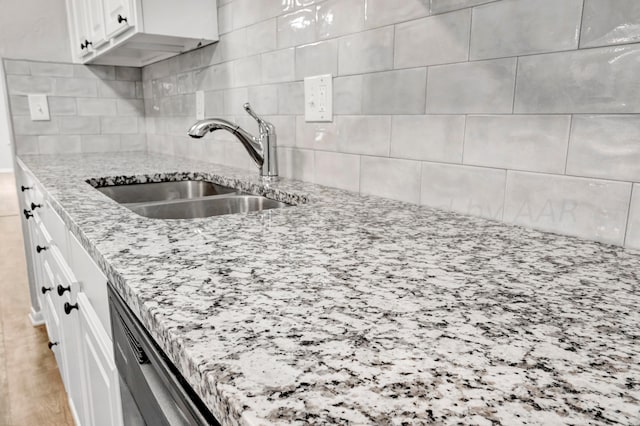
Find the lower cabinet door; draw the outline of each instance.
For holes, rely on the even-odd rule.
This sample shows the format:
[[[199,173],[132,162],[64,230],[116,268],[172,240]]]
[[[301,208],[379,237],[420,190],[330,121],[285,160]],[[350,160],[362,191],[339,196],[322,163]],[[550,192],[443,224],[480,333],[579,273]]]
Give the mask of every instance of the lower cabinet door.
[[[85,294],[81,292],[78,295],[77,300],[79,307],[81,342],[86,382],[88,384],[87,391],[88,424],[96,426],[122,426],[122,414],[118,372],[115,365],[113,354],[112,344],[95,312],[91,306]]]

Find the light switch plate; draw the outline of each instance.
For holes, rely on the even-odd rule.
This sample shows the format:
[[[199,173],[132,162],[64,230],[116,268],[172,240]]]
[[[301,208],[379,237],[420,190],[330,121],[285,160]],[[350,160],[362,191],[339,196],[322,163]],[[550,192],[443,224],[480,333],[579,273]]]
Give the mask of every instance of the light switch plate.
[[[205,118],[205,106],[204,91],[196,91],[196,120],[201,120]]]
[[[47,95],[43,94],[28,94],[28,101],[29,105],[31,120],[34,121],[50,121],[50,115],[48,105]]]
[[[305,121],[320,122],[329,122],[333,120],[332,109],[332,74],[314,76],[304,78],[305,108]]]

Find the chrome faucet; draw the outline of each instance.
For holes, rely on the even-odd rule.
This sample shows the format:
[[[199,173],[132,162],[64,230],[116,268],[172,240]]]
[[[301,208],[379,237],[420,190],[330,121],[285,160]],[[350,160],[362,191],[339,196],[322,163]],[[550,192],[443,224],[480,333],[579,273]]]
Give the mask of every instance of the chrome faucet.
[[[272,180],[276,180],[278,176],[278,172],[276,146],[277,137],[274,125],[265,121],[254,112],[249,103],[245,103],[243,107],[248,114],[258,122],[259,128],[259,136],[255,137],[235,123],[219,118],[211,118],[198,121],[192,125],[188,132],[189,136],[196,138],[200,138],[211,132],[218,130],[225,130],[235,135],[245,148],[251,157],[256,163],[260,170],[260,174],[263,179]]]

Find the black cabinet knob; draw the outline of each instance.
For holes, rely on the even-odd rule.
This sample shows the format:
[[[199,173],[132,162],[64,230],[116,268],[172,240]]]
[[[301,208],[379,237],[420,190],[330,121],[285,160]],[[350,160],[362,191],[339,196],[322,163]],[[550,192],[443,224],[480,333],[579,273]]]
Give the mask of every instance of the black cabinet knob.
[[[58,285],[57,288],[57,292],[59,296],[62,296],[66,291],[70,291],[70,286],[64,287],[62,285]]]
[[[117,17],[117,22],[121,24],[123,22],[128,22],[128,19],[119,14]]]
[[[67,302],[65,302],[64,306],[64,310],[67,315],[69,315],[72,311],[74,309],[79,309],[79,307],[77,303],[73,304],[71,304]]]
[[[29,187],[21,186],[21,192],[25,192],[25,191],[33,189],[33,187]]]
[[[85,40],[85,42],[80,44],[81,49],[84,49],[89,47],[89,45],[93,45],[91,44],[93,43],[87,40]]]
[[[43,246],[41,246],[37,245],[36,248],[37,253],[41,253],[43,251],[47,250],[47,247]]]
[[[48,345],[48,347],[51,351],[53,347],[54,346],[58,345],[58,342],[50,342],[49,340]]]
[[[86,47],[84,43],[82,42],[80,45],[81,50],[85,49]]]
[[[27,220],[32,217],[33,217],[33,215],[30,210],[24,209],[23,212],[24,215]]]
[[[31,205],[31,209],[34,210],[37,208],[41,208],[43,206],[40,204],[36,204],[32,202]]]
[[[50,287],[46,287],[42,286],[41,289],[42,294],[46,294],[47,292],[52,290],[52,288]]]

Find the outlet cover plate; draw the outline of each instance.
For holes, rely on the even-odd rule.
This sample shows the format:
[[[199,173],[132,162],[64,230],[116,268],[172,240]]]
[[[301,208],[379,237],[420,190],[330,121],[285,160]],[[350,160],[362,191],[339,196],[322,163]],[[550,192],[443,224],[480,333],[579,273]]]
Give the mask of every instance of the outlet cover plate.
[[[47,94],[28,94],[28,102],[30,111],[31,121],[50,121],[50,115],[48,105]]]
[[[304,78],[305,109],[305,121],[310,122],[330,122],[333,120],[332,107],[332,74],[326,74]]]

